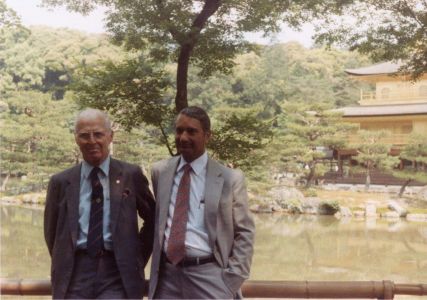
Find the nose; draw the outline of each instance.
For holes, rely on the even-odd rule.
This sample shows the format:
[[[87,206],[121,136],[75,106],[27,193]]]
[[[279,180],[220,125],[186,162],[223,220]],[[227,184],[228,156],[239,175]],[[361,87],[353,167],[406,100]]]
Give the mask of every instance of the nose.
[[[180,141],[188,141],[189,137],[188,139],[189,136],[187,132],[188,131],[183,131],[182,133],[178,135],[179,142]]]
[[[94,133],[90,133],[88,141],[89,143],[94,144],[96,141]]]

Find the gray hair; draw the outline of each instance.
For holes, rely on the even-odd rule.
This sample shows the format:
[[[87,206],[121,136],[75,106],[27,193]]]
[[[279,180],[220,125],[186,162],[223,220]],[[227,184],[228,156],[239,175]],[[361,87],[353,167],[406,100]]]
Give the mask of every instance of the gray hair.
[[[107,130],[111,131],[111,122],[108,115],[104,112],[98,109],[88,108],[87,108],[78,113],[78,114],[75,120],[74,129],[75,134],[77,130],[77,125],[81,120],[86,119],[92,119],[100,117],[104,120],[104,125]]]

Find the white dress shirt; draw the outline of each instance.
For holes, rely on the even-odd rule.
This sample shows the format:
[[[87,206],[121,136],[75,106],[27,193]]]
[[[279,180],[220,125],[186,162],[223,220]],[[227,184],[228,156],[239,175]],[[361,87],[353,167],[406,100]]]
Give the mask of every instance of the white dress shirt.
[[[185,244],[187,257],[204,256],[212,254],[212,250],[209,245],[209,239],[204,220],[205,200],[205,188],[208,156],[206,152],[190,163],[192,170],[190,174],[191,181],[190,186],[190,193],[188,219],[186,231]],[[177,194],[179,184],[184,172],[183,168],[187,163],[181,155],[181,157],[175,175],[173,183],[168,216],[165,232],[165,236],[164,251],[166,252],[168,243]]]

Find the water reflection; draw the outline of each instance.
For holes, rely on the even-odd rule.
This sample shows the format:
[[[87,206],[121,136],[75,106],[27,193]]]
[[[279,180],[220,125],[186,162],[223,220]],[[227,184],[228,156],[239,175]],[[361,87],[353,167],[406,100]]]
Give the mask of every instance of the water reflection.
[[[0,276],[6,278],[20,278],[45,279],[49,278],[50,258],[46,247],[44,243],[43,230],[43,210],[31,208],[21,208],[9,206],[1,206],[1,269]]]
[[[338,220],[332,217],[279,215],[255,215],[257,230],[254,259],[251,280],[392,280],[398,283],[427,283],[427,223],[408,222],[401,220],[388,222],[381,219],[360,220],[350,219]],[[43,238],[43,211],[40,209],[3,206],[1,210],[1,266],[0,277],[9,278],[48,279],[50,260]]]
[[[319,216],[263,215],[256,215],[257,229],[257,238],[253,268],[252,279],[261,280],[390,280],[400,283],[410,283],[427,282],[427,223],[409,223],[402,220],[390,222],[380,219],[345,219],[339,220],[332,217]]]

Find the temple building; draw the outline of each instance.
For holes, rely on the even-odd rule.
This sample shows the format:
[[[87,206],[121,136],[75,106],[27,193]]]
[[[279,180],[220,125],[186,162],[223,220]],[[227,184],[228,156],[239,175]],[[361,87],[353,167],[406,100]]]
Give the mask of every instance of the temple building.
[[[357,124],[358,129],[371,130],[386,130],[392,134],[383,141],[391,145],[391,154],[398,155],[402,147],[406,144],[411,133],[427,133],[427,74],[425,74],[415,82],[411,81],[409,77],[399,73],[400,63],[385,62],[362,68],[344,70],[354,79],[369,83],[375,88],[368,90],[360,90],[359,106],[345,107],[337,109],[343,113],[343,117],[346,122]],[[341,174],[352,165],[351,157],[357,154],[354,149],[339,149],[334,155],[338,162],[338,167]],[[375,177],[373,183],[380,184],[399,184],[401,180],[394,181],[391,175],[389,176],[380,176],[375,183]],[[357,140],[357,133],[349,137],[351,142]],[[350,181],[347,183],[358,183],[353,177],[353,180],[345,180],[342,177],[343,182]]]

